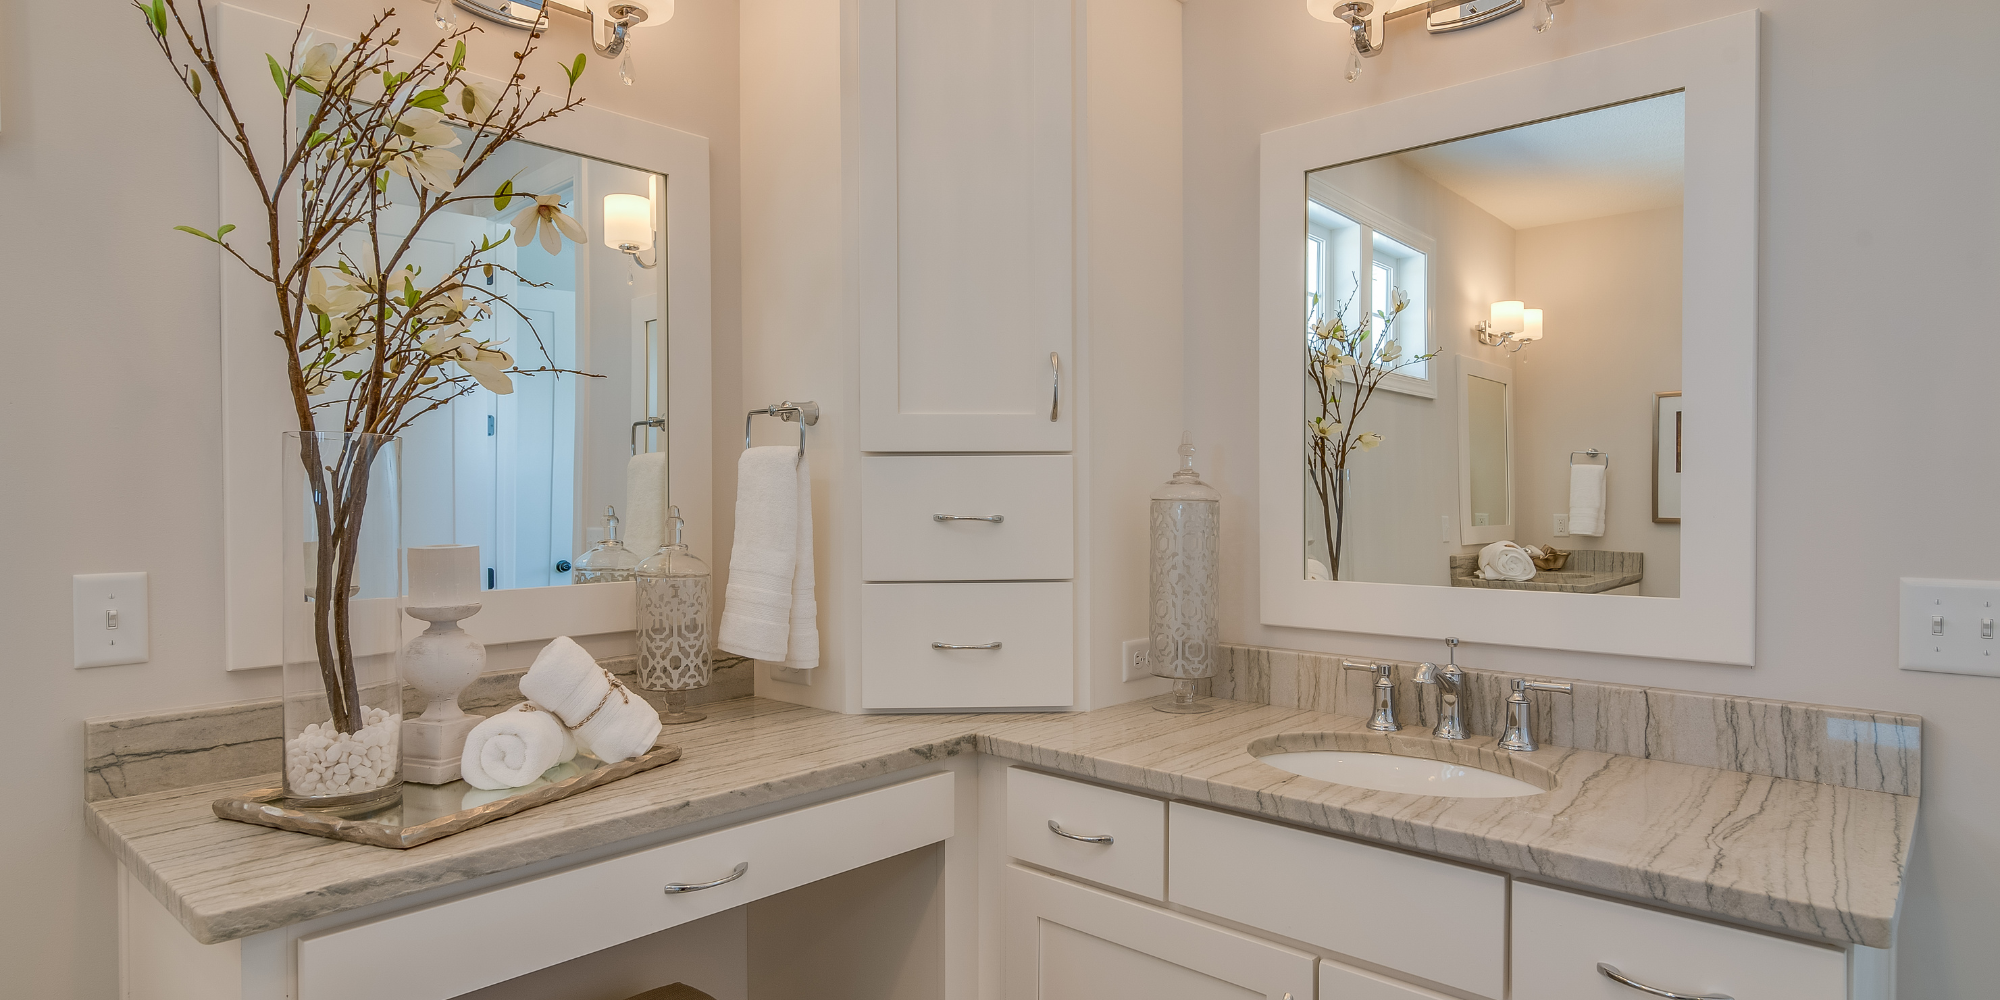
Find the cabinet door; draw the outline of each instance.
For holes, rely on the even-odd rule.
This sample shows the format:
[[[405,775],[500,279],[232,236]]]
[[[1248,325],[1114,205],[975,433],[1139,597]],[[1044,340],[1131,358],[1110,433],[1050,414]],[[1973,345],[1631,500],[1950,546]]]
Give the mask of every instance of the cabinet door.
[[[1072,0],[861,0],[859,7],[859,269],[861,444],[863,451],[1069,451],[1072,439]]]
[[[1306,954],[1155,907],[1015,866],[1008,866],[1005,885],[1006,931],[1005,998],[1013,1000],[1312,1000],[1314,960]]]

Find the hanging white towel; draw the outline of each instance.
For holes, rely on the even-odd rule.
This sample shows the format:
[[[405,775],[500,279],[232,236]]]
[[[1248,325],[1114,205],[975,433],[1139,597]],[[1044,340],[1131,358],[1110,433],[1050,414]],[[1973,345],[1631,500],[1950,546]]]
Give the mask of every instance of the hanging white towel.
[[[631,457],[628,462],[624,514],[622,522],[624,545],[642,560],[653,554],[663,543],[666,506],[666,454],[662,452],[648,452]]]
[[[1569,534],[1583,536],[1603,536],[1605,529],[1606,507],[1606,467],[1595,464],[1573,464],[1571,468]]]
[[[793,447],[759,447],[744,450],[739,462],[735,529],[724,608],[718,631],[718,646],[726,651],[769,662],[787,663],[795,635],[802,645],[796,662],[810,667],[817,664],[816,607],[813,600],[811,546],[809,466]]]

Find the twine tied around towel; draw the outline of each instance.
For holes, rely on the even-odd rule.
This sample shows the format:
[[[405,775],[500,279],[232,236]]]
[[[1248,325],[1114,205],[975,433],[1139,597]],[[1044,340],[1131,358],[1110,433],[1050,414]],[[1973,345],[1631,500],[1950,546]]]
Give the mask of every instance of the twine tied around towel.
[[[608,669],[600,667],[608,683],[607,690],[596,706],[584,718],[574,725],[568,724],[558,713],[535,705],[536,709],[548,712],[554,719],[568,731],[574,732],[590,722],[605,706],[614,692],[620,696],[622,703],[629,704],[631,699],[627,689]],[[533,702],[526,702],[521,707],[524,711]]]

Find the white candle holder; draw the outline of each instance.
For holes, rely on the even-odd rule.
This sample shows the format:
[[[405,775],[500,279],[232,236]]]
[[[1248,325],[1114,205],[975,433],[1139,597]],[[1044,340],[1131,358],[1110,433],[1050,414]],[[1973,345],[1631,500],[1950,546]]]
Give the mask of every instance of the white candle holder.
[[[420,717],[402,722],[403,770],[405,780],[434,786],[459,779],[465,737],[482,719],[465,713],[458,703],[458,694],[485,671],[485,646],[457,625],[481,610],[480,602],[440,607],[412,607],[405,610],[411,617],[431,623],[425,631],[409,641],[403,652],[404,679],[429,699]]]

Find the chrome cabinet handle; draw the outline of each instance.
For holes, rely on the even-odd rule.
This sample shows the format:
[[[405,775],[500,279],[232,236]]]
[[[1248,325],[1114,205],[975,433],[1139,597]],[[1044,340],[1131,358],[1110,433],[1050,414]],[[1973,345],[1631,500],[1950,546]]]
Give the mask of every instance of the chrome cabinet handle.
[[[1062,829],[1056,820],[1050,819],[1048,823],[1048,828],[1057,835],[1075,841],[1094,844],[1110,845],[1115,841],[1112,835],[1082,835],[1070,833]]]
[[[980,521],[998,524],[1004,522],[1004,515],[960,515],[940,513],[934,513],[932,516],[934,521],[940,522],[957,521]]]
[[[1640,992],[1667,1000],[1734,1000],[1730,996],[1721,994],[1688,995],[1656,988],[1638,982],[1624,975],[1616,968],[1607,963],[1599,962],[1596,967],[1601,974],[1615,982]]]
[[[999,640],[984,644],[951,644],[939,642],[934,642],[930,645],[933,649],[948,650],[997,650],[1002,648],[1002,644]]]
[[[1052,368],[1052,404],[1049,418],[1051,422],[1057,421],[1059,413],[1060,383],[1060,366],[1059,355],[1055,352],[1051,352],[1050,361]]]
[[[730,874],[711,881],[700,883],[669,883],[664,888],[664,893],[673,894],[693,892],[716,887],[733,881],[740,878],[746,874],[749,866],[747,861],[736,865]]]

